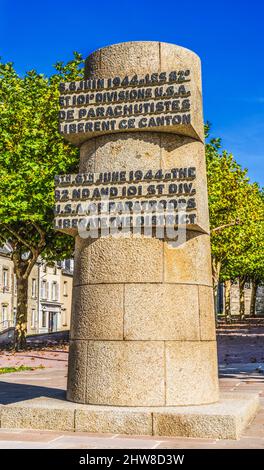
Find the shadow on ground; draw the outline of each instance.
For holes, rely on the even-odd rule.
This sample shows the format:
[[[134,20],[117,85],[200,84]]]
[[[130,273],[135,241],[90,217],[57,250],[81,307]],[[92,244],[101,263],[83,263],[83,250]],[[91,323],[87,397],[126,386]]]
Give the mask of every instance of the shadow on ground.
[[[219,378],[237,378],[243,381],[248,380],[261,383],[264,382],[264,363],[251,364],[245,363],[247,364],[241,363],[242,364],[236,363],[234,364],[219,364]]]
[[[8,382],[0,381],[0,404],[5,405],[19,402],[36,398],[44,397],[48,397],[53,398],[64,400],[66,399],[66,394],[65,390],[53,388],[42,386],[30,385],[18,383],[12,383]]]
[[[37,377],[31,372],[23,374],[22,384],[19,380],[21,376],[10,374],[8,374],[9,377],[4,380],[0,380],[0,404],[6,405],[36,398],[45,397],[54,398],[65,401],[66,397],[65,387],[66,389],[66,382],[58,382],[59,376],[62,374],[66,378],[64,370],[57,370],[53,369],[51,378],[47,377],[48,385],[37,385],[23,382],[26,376],[26,381],[30,382],[33,378],[33,382],[37,379],[46,380],[45,375],[40,377],[41,372],[37,371]],[[252,363],[240,364],[235,363],[233,364],[219,364],[219,378],[234,378],[240,381],[248,384],[251,382],[260,384],[264,383],[264,363],[250,364]],[[51,381],[58,386],[59,388],[50,387]],[[15,379],[17,383],[13,381]]]

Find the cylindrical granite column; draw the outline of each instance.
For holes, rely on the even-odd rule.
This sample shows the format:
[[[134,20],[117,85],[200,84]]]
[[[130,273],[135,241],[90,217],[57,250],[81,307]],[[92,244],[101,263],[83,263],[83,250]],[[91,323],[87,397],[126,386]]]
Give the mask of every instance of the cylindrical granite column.
[[[203,131],[201,95],[200,60],[193,52],[174,45],[156,42],[132,42],[118,44],[101,49],[89,56],[86,62],[86,78],[105,78],[186,68],[191,68],[195,85],[193,101],[195,126],[197,133],[192,136],[164,132],[138,131],[103,135],[88,140],[81,145],[80,172],[101,172],[120,170],[151,169],[155,170],[191,166],[196,167],[196,195],[198,224],[201,230],[188,230],[186,242],[175,247],[165,240],[152,237],[125,236],[89,239],[76,238],[68,387],[67,399],[75,402],[91,404],[125,406],[169,406],[207,404],[218,401],[218,385],[210,249],[204,146],[202,139]]]

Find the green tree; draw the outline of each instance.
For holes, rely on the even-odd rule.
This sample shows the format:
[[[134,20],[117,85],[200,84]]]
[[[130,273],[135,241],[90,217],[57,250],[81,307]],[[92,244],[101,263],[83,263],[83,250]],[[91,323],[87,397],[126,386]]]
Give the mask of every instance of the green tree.
[[[23,78],[18,75],[13,64],[0,62],[0,240],[2,244],[8,242],[12,249],[12,258],[17,279],[17,312],[15,332],[15,346],[18,350],[26,346],[28,290],[28,278],[33,267],[40,255],[55,259],[69,256],[73,248],[72,238],[53,230],[54,182],[54,175],[75,171],[79,159],[78,149],[65,142],[58,132],[58,114],[59,82],[77,80],[82,77],[83,60],[79,53],[74,53],[74,59],[65,64],[60,62],[55,65],[55,72],[48,78],[34,70],[27,72]]]
[[[212,139],[206,143],[207,178],[208,184],[208,193],[210,224],[211,234],[212,268],[214,293],[216,306],[217,289],[220,278],[221,271],[229,253],[235,246],[235,238],[234,234],[239,231],[243,209],[243,188],[248,181],[246,177],[246,170],[242,170],[236,162],[231,154],[221,150],[221,139]],[[207,139],[209,132],[210,126],[207,124],[205,128],[205,132]]]
[[[260,284],[264,282],[264,194],[263,190],[259,192],[260,216],[258,222],[254,227],[254,230],[252,240],[252,244],[248,252],[246,269],[249,274],[252,284],[251,298],[250,307],[250,316],[254,317],[256,310],[256,297],[257,289]]]
[[[206,145],[207,170],[208,184],[211,237],[213,282],[215,298],[216,299],[219,280],[225,282],[225,307],[226,319],[230,318],[230,295],[231,281],[238,278],[240,286],[240,314],[243,319],[244,312],[244,287],[246,280],[253,275],[255,269],[259,280],[262,272],[260,249],[261,230],[263,229],[263,197],[256,183],[250,184],[246,169],[242,169],[231,154],[221,150],[221,139],[211,139]],[[205,128],[207,139],[210,127],[208,124]]]
[[[239,225],[239,229],[234,234],[234,245],[227,255],[221,271],[221,279],[228,283],[228,279],[239,279],[239,311],[240,319],[243,320],[245,316],[245,296],[244,294],[245,284],[248,280],[252,282],[252,292],[251,309],[254,316],[256,299],[256,290],[258,285],[264,278],[264,256],[263,252],[264,244],[264,206],[262,193],[256,183],[246,185],[244,189],[244,206],[247,211],[247,216],[243,222]],[[226,311],[226,316],[230,316],[230,312]]]
[[[248,216],[247,220],[241,227],[239,235],[239,250],[235,253],[230,253],[227,266],[227,273],[231,266],[233,271],[235,271],[239,280],[239,294],[240,302],[239,311],[240,319],[243,320],[245,316],[245,298],[244,291],[246,281],[252,281],[251,311],[251,315],[255,316],[256,291],[258,286],[264,279],[264,205],[263,194],[260,190],[257,184],[250,185],[250,193],[245,198],[248,208]]]

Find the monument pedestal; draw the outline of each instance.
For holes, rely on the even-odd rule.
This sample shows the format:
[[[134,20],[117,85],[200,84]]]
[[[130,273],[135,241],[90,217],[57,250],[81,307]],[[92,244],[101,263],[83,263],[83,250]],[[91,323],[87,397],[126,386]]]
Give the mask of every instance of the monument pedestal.
[[[64,229],[75,236],[75,261],[67,398],[77,403],[116,406],[177,406],[210,404],[218,401],[218,384],[207,195],[201,94],[200,59],[192,51],[169,44],[154,42],[130,42],[107,47],[93,53],[86,61],[85,80],[74,84],[66,84],[62,93],[62,131],[67,139],[80,146],[80,175],[90,175],[92,183],[78,185],[83,176],[72,178],[69,186],[60,180],[58,188],[59,207],[58,224],[77,217],[75,204],[96,203],[101,202],[99,195],[108,193],[111,203],[125,204],[173,201],[176,215],[181,204],[187,203],[184,240],[178,240],[178,232],[169,240],[165,228],[163,237],[159,238],[154,227],[151,236],[134,233],[133,229],[105,236],[99,232],[95,238],[72,226]],[[107,119],[113,112],[116,116],[114,132],[106,131]],[[189,125],[176,117],[185,115],[188,107]],[[69,109],[70,103],[76,103],[76,109]],[[68,112],[71,117],[71,124],[67,123]],[[120,111],[125,114],[120,122]],[[153,124],[140,128],[147,122]],[[65,203],[65,188],[68,192]],[[166,125],[178,121],[176,125]]]
[[[80,147],[80,174],[57,177],[56,200],[56,228],[75,237],[75,259],[67,399],[75,403],[62,406],[74,412],[76,429],[90,431],[201,437],[236,438],[257,410],[257,398],[225,396],[219,401],[208,209],[200,60],[192,51],[170,44],[155,42],[130,42],[113,45],[96,51],[86,59],[85,80],[61,84],[60,132],[72,143]],[[157,232],[160,209],[173,208],[170,223],[163,213],[164,233],[161,237]],[[123,231],[126,217],[133,222],[139,209],[141,229],[135,234],[133,223]],[[104,197],[108,198],[116,212],[107,218],[102,210]],[[150,219],[151,234],[146,234],[146,211],[156,206],[155,217]],[[115,234],[104,234],[103,229],[113,218],[118,228]],[[183,240],[177,230],[183,225],[185,230]],[[176,230],[172,237],[167,230],[169,226]],[[184,205],[184,219],[180,212]]]
[[[104,433],[164,436],[225,439],[238,439],[246,426],[252,421],[259,406],[259,399],[257,395],[253,394],[234,392],[226,392],[220,395],[220,399],[217,403],[209,405],[173,407],[127,407],[92,405],[81,405],[64,400],[49,398],[39,398],[0,407],[1,428],[8,428],[73,431],[96,433]]]

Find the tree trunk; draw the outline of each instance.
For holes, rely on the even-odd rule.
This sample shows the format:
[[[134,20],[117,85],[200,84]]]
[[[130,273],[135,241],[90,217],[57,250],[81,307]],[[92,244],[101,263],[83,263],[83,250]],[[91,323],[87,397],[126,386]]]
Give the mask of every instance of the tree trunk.
[[[216,324],[218,320],[217,316],[218,314],[217,308],[217,304],[218,288],[220,273],[221,266],[221,262],[216,260],[215,258],[212,258],[212,273],[213,283],[214,301],[214,305]]]
[[[217,284],[213,286],[214,303],[214,310],[216,322],[218,321],[218,311],[217,307],[218,291],[218,284]]]
[[[227,280],[224,282],[225,296],[225,319],[227,323],[230,321],[231,317],[231,280]]]
[[[242,277],[239,277],[239,314],[240,320],[244,320],[245,316],[245,297],[244,290],[246,279],[244,276],[240,276]]]
[[[255,279],[254,281],[253,279],[252,284],[251,298],[250,305],[250,317],[255,317],[256,315],[256,298],[258,283]]]
[[[4,224],[3,225],[6,232],[6,237],[12,249],[11,258],[14,264],[14,272],[16,276],[17,284],[17,309],[15,330],[14,339],[14,346],[15,350],[26,349],[27,321],[28,299],[28,282],[30,274],[40,254],[44,249],[46,245],[46,233],[43,228],[33,221],[28,221],[24,223]]]
[[[25,277],[17,277],[17,310],[15,330],[15,351],[27,349],[26,348],[27,321],[28,301],[28,277],[24,278]]]

